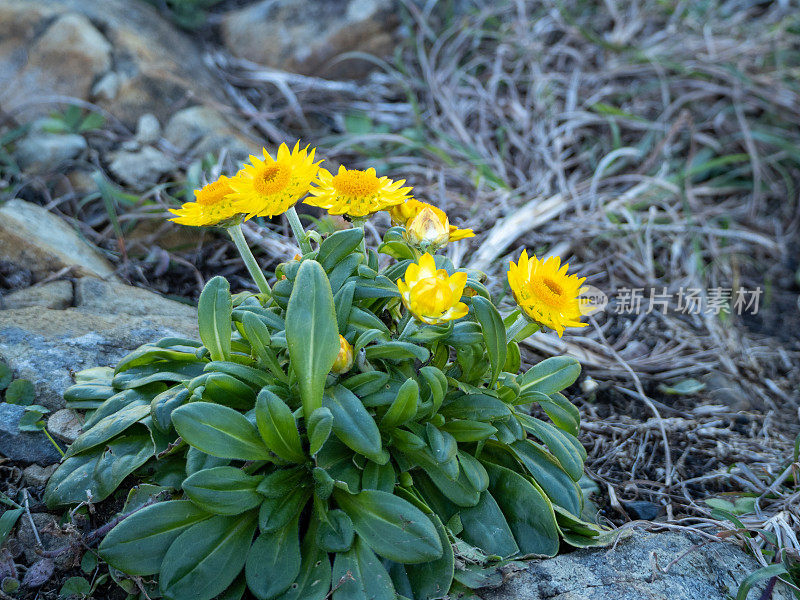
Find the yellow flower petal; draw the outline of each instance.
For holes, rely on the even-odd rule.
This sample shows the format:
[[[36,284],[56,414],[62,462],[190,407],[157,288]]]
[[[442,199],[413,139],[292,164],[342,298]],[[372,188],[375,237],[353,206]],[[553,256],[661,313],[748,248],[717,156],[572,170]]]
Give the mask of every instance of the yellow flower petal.
[[[408,266],[405,275],[405,280],[398,280],[397,284],[401,294],[401,300],[408,310],[419,320],[428,324],[435,325],[461,318],[467,314],[469,308],[460,301],[467,278],[467,273],[459,272],[451,276],[443,269],[436,269],[434,257],[426,253],[416,262]]]
[[[210,183],[195,192],[195,201],[184,203],[180,209],[169,209],[176,217],[168,220],[181,224],[192,226],[205,226],[214,225],[232,218],[240,212],[232,198],[233,191],[230,184],[231,179],[222,175],[218,180]]]
[[[346,214],[352,217],[363,217],[403,202],[407,199],[411,187],[402,187],[404,180],[395,182],[385,177],[378,178],[373,167],[364,171],[347,169],[342,165],[335,176],[324,169],[320,169],[315,184],[308,192],[314,197],[306,200],[307,204],[326,209],[330,214],[337,215]]]

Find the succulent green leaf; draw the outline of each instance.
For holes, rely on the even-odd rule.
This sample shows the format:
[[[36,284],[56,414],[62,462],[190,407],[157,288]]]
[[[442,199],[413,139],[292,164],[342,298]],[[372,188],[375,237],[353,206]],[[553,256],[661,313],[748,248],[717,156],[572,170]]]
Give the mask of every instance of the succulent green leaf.
[[[377,490],[364,490],[358,494],[351,494],[336,488],[334,495],[336,501],[352,520],[356,531],[373,550],[384,557],[397,562],[408,563],[418,563],[438,559],[442,554],[443,548],[437,532],[431,520],[415,506],[393,494]]]
[[[489,492],[485,490],[476,506],[460,510],[460,518],[463,530],[460,536],[468,543],[479,548],[485,553],[506,557],[519,553],[519,549],[503,513],[494,498]]]
[[[172,414],[172,421],[179,435],[190,445],[212,456],[240,460],[270,460],[270,453],[254,425],[241,414],[232,408],[205,402],[194,402],[176,409]]]
[[[474,296],[472,300],[472,308],[476,318],[481,326],[483,338],[492,368],[492,376],[490,385],[494,385],[505,364],[507,352],[506,330],[501,316],[491,301],[480,296]]]
[[[366,410],[358,397],[345,387],[337,385],[327,390],[323,400],[325,407],[329,409],[333,415],[333,431],[337,438],[353,450],[380,464],[387,463],[388,455],[382,448],[381,436],[375,421]]]
[[[192,525],[212,516],[188,500],[173,500],[155,504],[141,509],[114,527],[103,540],[98,549],[102,559],[115,568],[132,575],[150,575],[158,572],[164,557],[170,545],[182,532]]]
[[[231,323],[232,303],[229,282],[221,276],[217,276],[208,281],[201,294],[198,303],[198,321],[200,336],[203,343],[209,351],[212,360],[229,360],[231,349],[232,321]]]
[[[316,259],[328,273],[343,259],[356,250],[364,237],[363,229],[356,227],[348,229],[334,232],[323,241],[319,248]]]
[[[279,497],[264,498],[259,510],[259,528],[264,533],[276,531],[284,527],[294,519],[298,518],[311,494],[310,489],[303,487],[297,487]]]
[[[298,430],[296,420],[287,404],[276,395],[265,388],[258,395],[255,410],[257,426],[261,436],[269,449],[282,459],[292,462],[301,463],[306,460]]]
[[[571,385],[576,381],[581,369],[580,364],[576,359],[568,356],[558,356],[545,359],[517,378],[523,392],[528,390],[541,392],[547,396],[563,390]]]
[[[410,420],[416,415],[419,398],[419,386],[415,379],[409,378],[402,385],[399,390],[395,399],[381,421],[381,427],[386,428],[393,428],[403,424]]]
[[[350,517],[343,511],[338,509],[327,511],[326,520],[321,520],[316,534],[316,542],[319,547],[328,552],[346,552],[351,548],[354,538],[355,531]]]
[[[396,600],[395,591],[389,574],[368,544],[358,536],[349,551],[337,553],[334,562],[332,574],[332,580],[334,588],[333,600]]]
[[[323,268],[318,262],[311,260],[304,260],[299,268],[287,309],[286,322],[286,339],[292,368],[297,376],[306,420],[313,411],[321,406],[325,380],[339,353],[339,334],[331,286]]]
[[[267,533],[263,533],[257,537],[248,554],[245,569],[248,588],[255,596],[261,600],[272,598],[288,589],[300,572],[301,566],[301,556],[298,519],[296,518],[280,529]]]
[[[263,497],[255,491],[261,479],[244,473],[240,468],[225,466],[219,466],[199,471],[191,475],[183,482],[182,487],[188,498],[201,508],[211,513],[223,515],[236,515],[256,507],[262,502]]]
[[[217,516],[198,522],[181,533],[170,546],[163,559],[160,571],[160,591],[166,598],[191,598],[195,600],[210,600],[222,592],[233,582],[244,566],[256,526],[256,520],[254,510],[235,517]]]
[[[320,450],[330,435],[333,424],[333,415],[329,409],[325,407],[321,407],[313,411],[307,423],[307,430],[309,442],[309,453],[312,457]]]

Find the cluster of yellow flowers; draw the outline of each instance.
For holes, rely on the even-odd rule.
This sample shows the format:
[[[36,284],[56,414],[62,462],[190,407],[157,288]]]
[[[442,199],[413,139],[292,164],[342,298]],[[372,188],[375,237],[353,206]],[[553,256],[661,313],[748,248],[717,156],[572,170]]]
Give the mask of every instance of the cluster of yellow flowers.
[[[374,168],[359,170],[340,167],[335,175],[319,166],[322,161],[314,162],[315,149],[301,148],[298,141],[291,151],[286,144],[281,144],[274,159],[264,148],[263,160],[251,155],[250,160],[234,177],[222,177],[195,192],[195,201],[186,203],[179,209],[170,211],[177,216],[171,220],[181,224],[196,226],[222,225],[235,228],[244,220],[257,216],[272,217],[286,213],[297,234],[296,226],[302,231],[293,205],[308,194],[305,204],[325,209],[332,215],[345,215],[356,223],[379,211],[388,211],[393,225],[405,226],[407,243],[421,252],[418,261],[409,265],[403,278],[397,281],[403,305],[420,321],[434,326],[464,317],[469,309],[463,301],[468,274],[459,271],[451,275],[444,269],[437,269],[433,253],[450,242],[473,237],[474,231],[453,226],[442,209],[410,197],[411,187],[404,187],[405,180],[393,181],[386,177],[378,177]],[[586,301],[580,297],[585,279],[567,274],[568,264],[562,266],[558,257],[542,260],[523,251],[517,263],[510,262],[507,276],[514,298],[525,317],[536,324],[553,329],[561,336],[566,327],[583,327],[580,317],[588,312]],[[352,363],[352,357],[340,356],[341,368]]]

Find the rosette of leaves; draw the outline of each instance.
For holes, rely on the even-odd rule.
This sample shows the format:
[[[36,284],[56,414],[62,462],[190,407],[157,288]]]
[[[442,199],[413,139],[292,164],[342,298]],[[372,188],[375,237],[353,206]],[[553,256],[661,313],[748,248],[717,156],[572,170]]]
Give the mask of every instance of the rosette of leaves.
[[[586,454],[578,440],[579,413],[561,392],[576,380],[580,366],[571,358],[550,358],[520,375],[520,351],[476,273],[468,274],[470,314],[456,322],[431,327],[402,316],[396,283],[408,264],[399,231],[390,229],[381,248],[400,259],[380,270],[376,251],[363,252],[361,228],[330,234],[315,251],[279,267],[272,297],[264,306],[251,294],[232,295],[223,277],[209,281],[199,300],[199,341],[169,338],[138,348],[114,368],[83,371],[65,395],[69,406],[90,411],[83,431],[46,487],[46,502],[52,507],[108,498],[128,476],[172,490],[167,499],[147,506],[121,521],[100,544],[100,556],[116,569],[131,575],[158,575],[160,594],[173,599],[239,598],[247,591],[258,598],[347,600],[440,598],[452,588],[473,585],[478,573],[455,568],[454,546],[501,559],[556,554],[562,541],[577,547],[603,543],[602,530],[583,517],[584,500],[579,486]],[[330,373],[340,347],[340,333],[352,346],[356,359],[349,373]],[[436,265],[453,273],[453,264],[440,255]],[[541,419],[531,415],[530,405],[539,404]]]

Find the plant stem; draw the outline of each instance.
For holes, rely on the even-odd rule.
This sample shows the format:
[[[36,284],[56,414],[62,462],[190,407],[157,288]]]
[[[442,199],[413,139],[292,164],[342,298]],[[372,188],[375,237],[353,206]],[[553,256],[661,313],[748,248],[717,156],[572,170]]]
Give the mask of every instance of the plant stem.
[[[268,298],[271,298],[271,289],[261,269],[251,251],[245,239],[242,231],[241,224],[237,224],[227,228],[228,233],[236,246],[250,275],[261,293]]]
[[[525,339],[540,329],[540,327],[536,324],[529,321],[524,315],[520,315],[517,319],[506,331],[506,337],[509,342],[515,340],[520,334],[524,332],[524,334],[521,339]]]
[[[46,427],[42,427],[42,430],[45,435],[53,445],[60,454],[62,457],[66,454],[65,453],[59,446],[46,429]]]
[[[310,243],[294,206],[291,206],[285,213],[290,226],[303,254],[306,254],[312,251]]]

